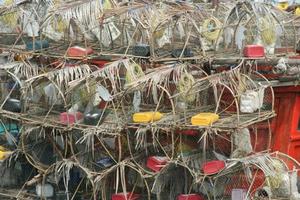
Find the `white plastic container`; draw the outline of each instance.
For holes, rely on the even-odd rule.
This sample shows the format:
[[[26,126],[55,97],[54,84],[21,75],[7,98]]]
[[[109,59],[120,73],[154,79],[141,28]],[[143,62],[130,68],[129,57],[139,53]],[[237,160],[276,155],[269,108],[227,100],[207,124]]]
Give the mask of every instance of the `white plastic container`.
[[[230,199],[235,200],[246,200],[247,192],[245,189],[232,189],[232,193],[231,197],[233,197]]]
[[[42,197],[48,198],[53,197],[54,193],[54,189],[52,185],[47,183],[43,184],[40,184],[40,183],[36,185],[36,192],[37,196]]]
[[[261,108],[263,104],[264,94],[264,88],[260,88],[258,91],[252,90],[248,90],[243,94],[241,95],[240,104],[240,111],[243,113],[252,113],[256,111]]]

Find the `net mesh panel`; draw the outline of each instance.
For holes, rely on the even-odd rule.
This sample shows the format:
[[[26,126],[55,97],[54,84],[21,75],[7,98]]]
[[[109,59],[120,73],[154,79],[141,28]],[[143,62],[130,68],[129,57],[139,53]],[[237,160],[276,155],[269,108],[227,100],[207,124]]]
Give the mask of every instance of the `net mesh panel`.
[[[249,192],[250,196],[254,197],[253,196],[256,190],[258,189],[264,184],[265,178],[264,174],[261,171],[257,170],[252,170],[251,172],[253,176],[254,177],[250,179],[246,176],[244,171],[239,171],[237,172],[226,176],[227,180],[227,181],[223,195],[226,197],[231,197],[232,191],[234,189],[243,189],[247,192]]]

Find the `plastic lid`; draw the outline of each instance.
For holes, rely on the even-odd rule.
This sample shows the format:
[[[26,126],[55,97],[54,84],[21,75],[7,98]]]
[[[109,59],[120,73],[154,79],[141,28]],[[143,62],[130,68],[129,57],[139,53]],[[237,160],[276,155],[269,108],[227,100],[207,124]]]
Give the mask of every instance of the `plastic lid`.
[[[205,175],[210,175],[218,173],[224,169],[225,167],[225,162],[223,161],[216,160],[214,161],[210,161],[203,164],[202,169]]]

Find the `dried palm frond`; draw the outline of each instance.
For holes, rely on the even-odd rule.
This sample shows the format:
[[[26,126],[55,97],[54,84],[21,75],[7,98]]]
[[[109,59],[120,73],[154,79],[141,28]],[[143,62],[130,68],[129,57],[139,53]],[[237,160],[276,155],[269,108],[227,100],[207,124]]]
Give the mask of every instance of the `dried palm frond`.
[[[64,22],[65,22],[68,26],[71,20],[71,19],[77,21],[79,26],[88,27],[92,24],[94,25],[97,24],[98,17],[99,17],[103,9],[103,5],[102,5],[101,1],[91,0],[86,1],[78,0],[77,1],[67,2],[55,2],[50,5],[48,15],[46,18],[47,19],[44,24],[44,26],[54,20],[58,18],[58,16],[61,17]]]
[[[79,65],[81,66],[70,67],[64,68],[50,72],[44,75],[47,77],[51,80],[55,82],[56,84],[62,88],[67,88],[69,84],[69,82],[80,79],[84,77],[88,77],[91,72],[91,70],[89,66],[87,65]]]
[[[140,149],[145,149],[147,152],[147,133],[148,129],[143,127],[139,127],[137,131],[135,132],[136,138],[136,142],[135,149],[139,150]]]
[[[86,177],[93,185],[93,176],[90,170],[82,166],[76,162],[72,161],[72,160],[65,159],[61,161],[56,163],[55,168],[55,175],[57,183],[59,182],[60,176],[61,178],[62,176],[65,187],[67,195],[67,199],[70,199],[68,191],[69,189],[69,185],[71,173],[70,172],[72,168],[77,167],[83,171],[86,175]]]
[[[65,21],[69,21],[73,18],[77,19],[78,20],[82,23],[86,25],[87,25],[91,22],[89,21],[94,21],[99,17],[102,7],[102,5],[100,1],[92,0],[85,1],[79,0],[70,2],[63,3],[53,4],[52,3],[52,7],[49,8],[50,12],[48,13],[53,13],[61,15]]]
[[[133,90],[137,88],[138,86],[147,87],[157,87],[157,85],[160,85],[166,87],[167,89],[170,83],[170,79],[175,84],[179,82],[180,78],[183,73],[188,73],[188,66],[184,64],[174,64],[170,65],[167,65],[162,67],[156,68],[151,71],[150,71],[144,76],[140,77],[124,86],[129,89],[126,91],[129,92],[133,89]]]
[[[49,4],[48,11],[46,16],[41,27],[43,28],[43,33],[57,41],[61,39],[63,35],[62,32],[68,30],[71,37],[73,36],[75,30],[79,29],[81,33],[85,36],[85,38],[90,40],[96,37],[99,39],[100,33],[101,31],[99,25],[98,19],[103,10],[109,8],[113,5],[110,0],[106,0],[103,4],[102,1],[90,0],[86,1],[79,0],[75,1],[64,2],[58,1],[54,1]],[[77,27],[73,27],[74,23],[71,22],[75,22]]]
[[[37,75],[38,75],[39,71],[38,65],[25,62],[20,62],[14,61],[16,62],[9,62],[5,64],[0,65],[0,70],[7,70],[11,72],[18,77],[22,79],[26,79],[31,78]]]
[[[135,62],[130,59],[120,59],[122,60],[115,61],[107,65],[102,69],[96,71],[91,74],[91,76],[95,79],[99,78],[104,79],[106,84],[111,86],[114,95],[120,92],[124,87],[124,78],[125,78],[123,73],[127,70],[129,70],[133,71],[134,70],[133,68],[135,64]],[[137,77],[133,76],[133,80]]]

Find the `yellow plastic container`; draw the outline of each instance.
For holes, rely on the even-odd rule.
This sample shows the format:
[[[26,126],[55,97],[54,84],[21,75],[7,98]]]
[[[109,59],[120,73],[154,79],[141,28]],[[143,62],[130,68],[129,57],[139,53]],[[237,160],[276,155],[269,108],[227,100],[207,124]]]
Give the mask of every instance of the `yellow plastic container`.
[[[214,113],[200,113],[196,115],[191,118],[191,121],[192,125],[204,126],[208,126],[212,124],[218,120],[219,119],[219,115],[218,115]]]
[[[133,121],[136,123],[148,123],[153,121],[157,121],[161,119],[163,116],[164,115],[159,112],[142,112],[138,113],[135,113],[133,116]]]
[[[6,159],[12,152],[10,151],[0,151],[0,161],[2,161]]]
[[[300,16],[300,7],[297,7],[295,10],[295,14],[296,16]]]
[[[0,146],[0,151],[5,151],[6,149],[2,146]]]
[[[288,8],[289,4],[288,2],[282,2],[278,3],[277,7],[281,10],[286,10]]]

